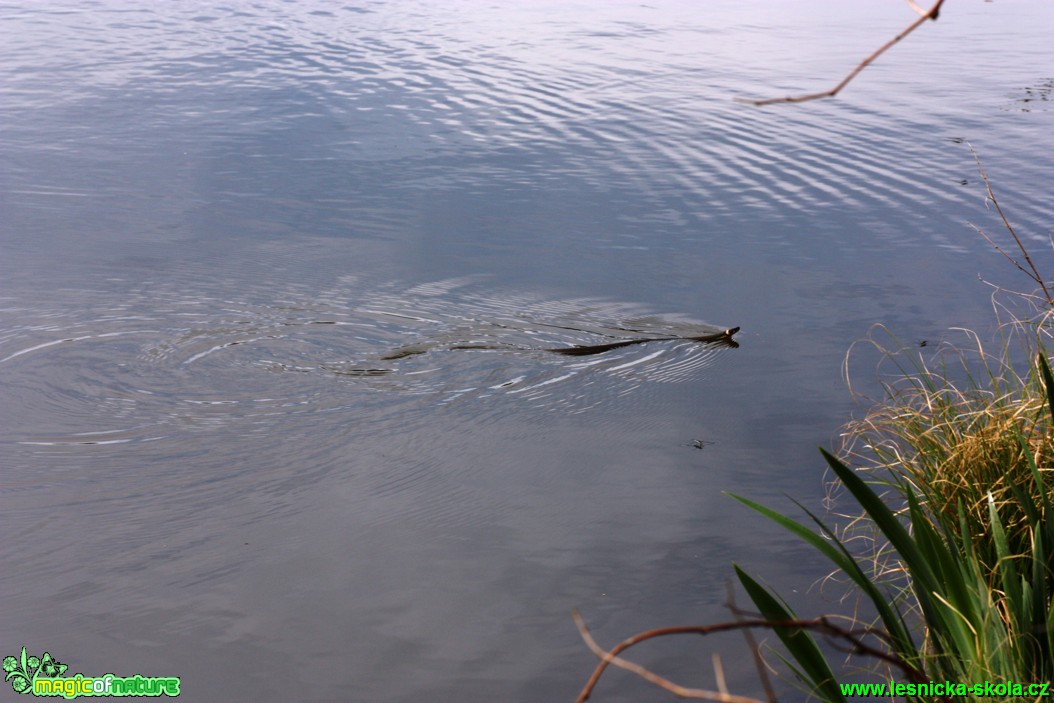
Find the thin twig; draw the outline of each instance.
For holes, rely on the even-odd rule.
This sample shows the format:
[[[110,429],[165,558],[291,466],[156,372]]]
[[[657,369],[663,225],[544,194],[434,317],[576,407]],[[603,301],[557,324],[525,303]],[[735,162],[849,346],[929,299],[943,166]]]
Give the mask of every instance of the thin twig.
[[[718,690],[722,695],[727,696],[731,695],[728,690],[723,667],[720,656],[717,652],[714,652],[711,657],[714,670],[715,680]]]
[[[776,693],[773,687],[759,646],[750,628],[743,628],[742,633],[747,644],[751,651],[757,674],[769,703],[777,703]],[[728,599],[726,605],[731,611],[737,622],[743,622],[744,615],[735,602],[735,590],[730,581],[727,585]]]
[[[1026,269],[1015,259],[1001,247],[985,232],[983,228],[971,224],[975,231],[983,238],[997,251],[1010,261],[1017,268],[1038,284],[1042,285],[1043,281],[1034,274]]]
[[[966,142],[975,160],[980,175],[986,187],[988,200],[992,203],[1001,219],[1004,226],[1011,235],[1025,259],[1031,271],[1027,270],[1017,261],[996,244],[983,230],[975,225],[974,228],[998,251],[1009,260],[1020,270],[1041,286],[1049,306],[1054,307],[1054,300],[1044,281],[1019,237],[1005,215],[995,195],[976,151],[970,142]]]
[[[910,7],[914,10],[920,15],[925,15],[926,11],[917,4],[912,0],[907,0]]]
[[[890,48],[915,30],[927,20],[937,21],[944,0],[937,0],[933,6],[927,11],[922,11],[916,4],[910,3],[919,12],[920,17],[897,35],[866,58],[838,84],[831,90],[811,94],[758,100],[743,98],[735,98],[736,102],[760,106],[778,103],[796,103],[835,96],[864,69]]]

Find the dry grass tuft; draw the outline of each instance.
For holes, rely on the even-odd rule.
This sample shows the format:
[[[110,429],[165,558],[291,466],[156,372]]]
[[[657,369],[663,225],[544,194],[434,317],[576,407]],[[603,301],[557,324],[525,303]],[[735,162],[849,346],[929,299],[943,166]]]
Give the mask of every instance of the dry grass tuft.
[[[970,537],[979,549],[978,558],[990,569],[998,559],[990,533],[990,499],[1000,513],[1013,553],[1027,553],[1030,537],[1028,507],[1054,501],[1054,431],[1046,390],[1034,360],[1050,330],[1048,315],[1038,321],[1006,327],[1002,348],[995,354],[987,352],[976,335],[964,330],[972,346],[964,349],[942,344],[928,360],[917,348],[910,351],[883,328],[874,328],[866,341],[896,367],[895,380],[883,384],[886,397],[863,417],[853,420],[844,428],[841,454],[879,483],[886,482],[900,494],[906,485],[919,497],[937,529],[950,532],[959,542]],[[1021,358],[1016,366],[1027,366],[1027,373],[1017,373],[1011,350]],[[892,343],[879,344],[878,332],[887,334]],[[1032,471],[1053,479],[1036,483]]]

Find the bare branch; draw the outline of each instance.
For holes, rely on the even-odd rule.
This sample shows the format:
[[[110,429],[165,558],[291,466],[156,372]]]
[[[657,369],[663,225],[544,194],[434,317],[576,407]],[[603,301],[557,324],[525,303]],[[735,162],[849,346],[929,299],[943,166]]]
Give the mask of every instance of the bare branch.
[[[686,698],[719,701],[723,703],[764,703],[760,700],[726,693],[720,691],[686,688],[664,678],[639,665],[619,657],[602,649],[591,636],[583,620],[576,610],[572,612],[575,622],[583,639],[591,650],[601,659],[603,664],[613,664],[618,667],[630,671],[681,698]],[[579,697],[579,701],[584,701],[590,694],[593,686],[589,685]]]
[[[760,106],[778,103],[796,103],[835,96],[865,68],[873,62],[886,51],[920,26],[927,20],[937,21],[944,0],[938,0],[928,11],[924,11],[912,2],[911,5],[920,13],[920,17],[897,35],[866,58],[837,85],[830,90],[811,94],[758,100],[743,98],[735,98],[736,102]]]
[[[720,692],[686,688],[664,678],[639,665],[618,656],[621,652],[648,639],[678,634],[693,634],[702,635],[753,628],[809,630],[847,643],[849,653],[866,655],[887,663],[899,669],[906,678],[916,683],[924,683],[929,680],[926,674],[889,651],[871,645],[864,641],[864,637],[874,637],[889,645],[891,639],[884,631],[868,627],[853,630],[837,626],[825,617],[808,620],[793,620],[779,621],[759,619],[734,621],[702,626],[682,626],[652,629],[628,638],[609,651],[603,649],[594,641],[579,612],[571,611],[584,642],[602,660],[575,702],[582,703],[588,699],[602,674],[609,664],[628,670],[680,697],[721,701],[728,703],[763,703],[759,700]],[[937,697],[941,702],[948,699]]]

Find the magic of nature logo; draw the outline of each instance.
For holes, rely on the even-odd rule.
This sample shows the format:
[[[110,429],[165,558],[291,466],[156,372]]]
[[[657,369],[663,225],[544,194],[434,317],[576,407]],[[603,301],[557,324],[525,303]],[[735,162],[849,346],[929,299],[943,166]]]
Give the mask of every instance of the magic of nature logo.
[[[139,675],[124,677],[109,673],[99,676],[87,676],[80,673],[68,677],[64,676],[69,666],[60,662],[47,651],[40,656],[29,655],[23,645],[20,656],[7,656],[3,658],[3,670],[5,674],[5,681],[9,682],[15,693],[39,696],[60,696],[68,699],[91,696],[95,697],[158,696],[164,695],[172,697],[180,696],[180,677],[150,677]]]

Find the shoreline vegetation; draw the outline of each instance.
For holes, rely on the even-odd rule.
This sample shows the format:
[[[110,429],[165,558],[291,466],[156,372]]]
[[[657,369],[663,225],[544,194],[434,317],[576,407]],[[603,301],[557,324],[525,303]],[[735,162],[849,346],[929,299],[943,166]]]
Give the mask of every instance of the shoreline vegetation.
[[[990,351],[975,332],[963,329],[970,346],[905,344],[879,324],[861,343],[871,345],[894,369],[882,386],[884,398],[872,404],[866,415],[845,425],[838,454],[819,449],[835,479],[828,497],[834,503],[851,502],[848,512],[831,514],[845,523],[833,527],[798,503],[809,525],[738,495],[731,497],[788,530],[827,557],[858,599],[852,615],[799,616],[784,599],[733,563],[737,579],[757,611],[750,614],[728,601],[735,620],[710,625],[663,628],[639,633],[607,651],[594,642],[581,615],[573,614],[581,636],[601,661],[577,699],[584,702],[609,664],[628,670],[681,698],[750,703],[777,701],[762,650],[771,651],[794,685],[815,700],[845,701],[853,695],[840,682],[847,679],[909,684],[895,692],[906,701],[995,700],[1048,700],[1027,685],[1054,682],[1054,382],[1047,351],[1054,328],[1054,298],[1019,236],[1001,209],[976,152],[968,144],[986,188],[986,197],[1014,244],[1003,248],[978,227],[978,232],[1039,288],[1035,295],[996,289],[993,299],[1000,337]],[[684,687],[624,658],[621,653],[646,640],[677,634],[703,635],[732,630],[742,631],[756,664],[764,699],[729,693],[716,656],[714,691]],[[781,646],[759,646],[751,633],[771,631]],[[987,684],[986,688],[951,690],[930,683]],[[846,379],[853,394],[847,364],[856,344],[846,357]]]

